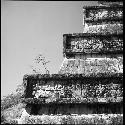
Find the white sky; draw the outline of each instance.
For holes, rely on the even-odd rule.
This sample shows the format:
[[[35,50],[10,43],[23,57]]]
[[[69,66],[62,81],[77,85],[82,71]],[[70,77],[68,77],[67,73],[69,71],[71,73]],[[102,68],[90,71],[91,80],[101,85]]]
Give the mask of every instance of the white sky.
[[[83,18],[83,12],[82,10],[83,6],[97,5],[97,1],[2,1],[1,4],[1,96],[7,95],[15,90],[17,85],[23,83],[23,75],[30,72],[30,67],[28,66],[33,64],[33,60],[38,53],[42,54],[47,58],[45,59],[51,61],[47,66],[51,73],[57,73],[63,61],[63,34],[70,33],[83,33],[83,21],[82,16]]]

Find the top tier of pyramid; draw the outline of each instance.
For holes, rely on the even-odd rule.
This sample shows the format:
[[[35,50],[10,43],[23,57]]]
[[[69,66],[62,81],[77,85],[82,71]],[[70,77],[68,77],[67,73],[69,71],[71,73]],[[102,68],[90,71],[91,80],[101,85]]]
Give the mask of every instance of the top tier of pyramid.
[[[116,33],[119,34],[123,33],[123,28],[122,30],[123,24],[122,20],[123,18],[123,4],[122,6],[121,2],[115,2],[111,4],[110,2],[101,2],[101,4],[99,4],[99,6],[84,7],[84,20],[83,18],[84,31],[82,32],[87,33],[91,33],[108,34],[112,34]]]
[[[84,28],[83,29],[83,33],[64,34],[63,37],[63,50],[64,60],[60,68],[59,73],[60,74],[68,73],[73,74],[85,74],[87,73],[89,68],[91,68],[89,72],[91,73],[94,72],[95,74],[95,69],[93,72],[94,66],[98,73],[99,72],[124,72],[122,71],[123,65],[123,16],[123,2],[106,2],[100,1],[98,6],[87,6],[83,8],[83,24]],[[99,71],[100,64],[102,67]],[[104,69],[105,66],[105,71]],[[120,67],[122,68],[117,68]]]

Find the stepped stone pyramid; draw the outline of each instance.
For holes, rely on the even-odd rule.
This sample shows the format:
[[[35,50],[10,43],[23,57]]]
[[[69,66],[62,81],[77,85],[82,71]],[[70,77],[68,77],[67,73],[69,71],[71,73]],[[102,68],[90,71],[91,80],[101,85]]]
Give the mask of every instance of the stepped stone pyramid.
[[[64,60],[59,70],[58,74],[37,74],[25,75],[23,79],[24,84],[25,88],[25,97],[22,101],[26,103],[25,112],[27,112],[27,116],[21,118],[23,123],[27,124],[28,123],[55,124],[87,124],[92,125],[96,124],[100,125],[114,125],[123,124],[123,6],[122,2],[105,2],[101,1],[98,6],[87,6],[83,8],[84,17],[83,20],[84,30],[83,28],[83,33],[65,34],[63,36],[63,50]]]

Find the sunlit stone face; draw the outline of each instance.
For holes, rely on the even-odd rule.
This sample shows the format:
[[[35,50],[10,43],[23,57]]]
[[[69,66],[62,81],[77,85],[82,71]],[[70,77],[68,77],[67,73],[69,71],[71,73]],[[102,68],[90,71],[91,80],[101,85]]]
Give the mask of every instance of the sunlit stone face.
[[[91,58],[81,59],[69,59],[65,60],[60,68],[59,73],[61,74],[65,73],[78,74],[87,74],[85,75],[89,74],[106,73],[123,73],[123,57],[111,58],[100,58],[94,57],[96,58],[89,57]]]
[[[86,33],[95,33],[110,34],[117,33],[118,34],[123,33],[123,24],[119,22],[110,23],[109,21],[109,23],[97,24],[96,25],[92,24],[85,25],[84,30],[83,32]]]

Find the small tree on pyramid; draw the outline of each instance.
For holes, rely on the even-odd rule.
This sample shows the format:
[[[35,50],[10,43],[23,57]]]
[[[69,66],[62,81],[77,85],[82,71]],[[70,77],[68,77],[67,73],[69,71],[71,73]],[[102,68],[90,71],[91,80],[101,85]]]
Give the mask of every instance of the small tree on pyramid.
[[[49,74],[50,73],[48,69],[47,68],[46,64],[50,62],[51,61],[46,61],[45,57],[41,54],[37,55],[39,56],[36,56],[35,60],[35,64],[42,64],[45,70],[46,74]],[[32,65],[31,67],[33,71],[33,72],[38,73],[38,70],[41,70],[37,68],[34,68]]]

